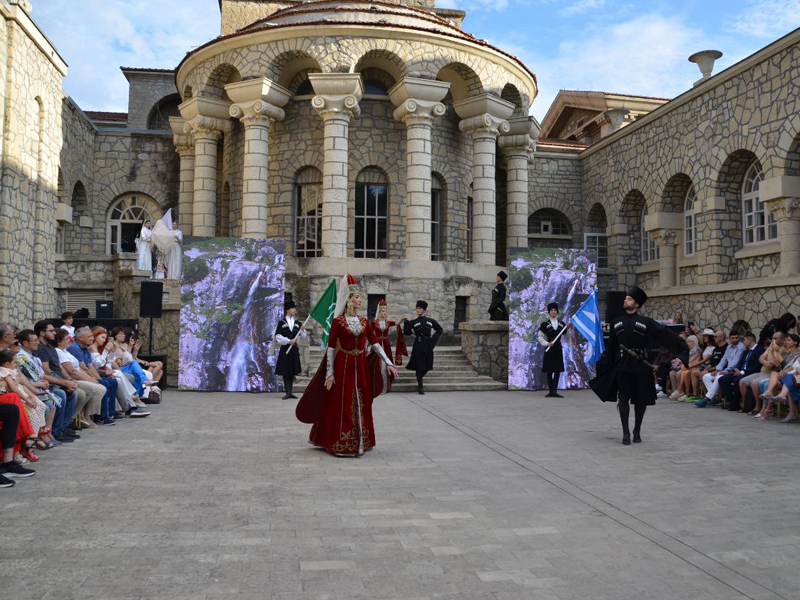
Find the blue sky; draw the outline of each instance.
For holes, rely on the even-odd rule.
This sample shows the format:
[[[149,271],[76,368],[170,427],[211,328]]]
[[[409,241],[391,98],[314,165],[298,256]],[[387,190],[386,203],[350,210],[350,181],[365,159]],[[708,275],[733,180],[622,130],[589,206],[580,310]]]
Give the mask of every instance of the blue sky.
[[[714,72],[737,62],[800,25],[800,0],[657,0],[645,1],[587,0],[438,0],[438,6],[467,10],[464,29],[520,57],[538,77],[540,92],[531,112],[541,119],[559,89],[599,90],[656,96],[673,97],[689,88],[700,75],[698,68],[686,60],[692,52],[715,48],[725,53]],[[127,83],[118,66],[174,68],[186,52],[219,34],[218,0],[33,0],[35,19],[71,66],[64,88],[84,110],[127,111]]]

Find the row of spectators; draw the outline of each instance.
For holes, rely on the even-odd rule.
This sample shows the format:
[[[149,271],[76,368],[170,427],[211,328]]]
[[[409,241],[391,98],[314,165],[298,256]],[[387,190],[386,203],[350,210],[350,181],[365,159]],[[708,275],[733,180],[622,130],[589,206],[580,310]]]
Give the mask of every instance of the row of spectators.
[[[109,332],[102,328],[72,327],[73,315],[65,312],[60,328],[46,320],[38,321],[32,329],[18,329],[9,324],[0,324],[0,434],[3,454],[0,466],[0,488],[14,486],[14,478],[25,478],[36,474],[28,465],[39,460],[38,451],[47,451],[63,444],[70,444],[81,438],[81,431],[112,425],[125,418],[143,418],[149,415],[146,402],[160,393],[156,385],[163,373],[163,364],[138,358],[140,343],[129,329],[118,327]]]
[[[663,350],[658,354],[654,366],[657,376],[659,395],[679,401],[694,403],[697,407],[720,406],[730,411],[745,413],[761,420],[770,420],[779,404],[788,404],[788,413],[781,423],[798,422],[797,407],[800,400],[800,336],[793,332],[797,322],[793,315],[786,313],[782,317],[769,321],[758,337],[750,331],[731,330],[729,335],[709,328],[701,331],[691,322],[681,333],[690,349],[690,359],[687,367]],[[680,313],[671,321],[680,323]]]

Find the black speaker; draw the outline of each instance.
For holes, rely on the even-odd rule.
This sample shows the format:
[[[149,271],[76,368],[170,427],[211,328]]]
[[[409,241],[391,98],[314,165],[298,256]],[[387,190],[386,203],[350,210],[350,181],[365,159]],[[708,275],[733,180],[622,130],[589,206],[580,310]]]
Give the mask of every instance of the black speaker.
[[[623,315],[624,313],[623,302],[628,292],[622,291],[608,291],[606,294],[606,314],[605,319],[607,323],[611,323],[615,319]]]
[[[113,301],[103,300],[96,300],[96,304],[95,319],[109,319],[113,318]]]
[[[159,281],[141,281],[140,304],[140,317],[147,317],[160,318],[162,314],[163,288],[163,282]]]

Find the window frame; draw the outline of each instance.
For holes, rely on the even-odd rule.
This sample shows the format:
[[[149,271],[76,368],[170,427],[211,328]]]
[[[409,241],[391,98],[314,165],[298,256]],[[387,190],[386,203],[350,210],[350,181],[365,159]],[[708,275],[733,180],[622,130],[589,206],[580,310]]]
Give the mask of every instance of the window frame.
[[[763,169],[760,163],[756,158],[748,167],[743,178],[741,190],[742,236],[743,246],[749,246],[773,242],[778,239],[777,222],[766,205],[760,198],[760,184],[764,179]],[[759,239],[760,234],[764,236]]]
[[[530,239],[551,239],[572,240],[572,226],[568,218],[555,209],[545,208],[534,211],[528,218],[527,229],[527,237]],[[532,231],[532,225],[531,220],[535,217],[538,219],[540,227],[539,233]],[[542,215],[545,212],[549,214]]]
[[[608,268],[608,236],[606,233],[592,232],[586,232],[584,235],[584,250],[597,250],[597,267],[600,269]],[[589,239],[594,239],[598,241],[602,240],[602,244],[589,245]],[[600,251],[601,249],[605,250],[605,256],[602,256]]]
[[[650,232],[645,230],[645,217],[647,214],[647,207],[643,207],[640,217],[640,259],[642,265],[651,264],[660,260],[660,249],[651,235]]]
[[[438,261],[442,260],[442,242],[441,238],[442,216],[442,209],[444,193],[444,189],[437,176],[433,175],[431,179],[431,255],[430,259],[433,261]]]
[[[300,258],[313,258],[322,256],[322,174],[315,167],[307,167],[300,170],[295,180],[293,192],[293,256]],[[316,188],[317,202],[316,215],[308,216],[308,206],[300,206],[304,200],[303,191]],[[310,225],[314,225],[315,220],[317,225],[313,228],[316,238],[306,235],[311,229]],[[301,226],[305,234],[302,238],[306,245],[301,250],[300,245],[301,238],[300,234]],[[308,249],[307,245],[310,240],[314,245],[314,249]],[[314,181],[304,181],[305,178],[312,179],[312,174]],[[301,213],[301,209],[306,209],[306,213]]]
[[[157,219],[152,211],[153,205],[157,206],[154,200],[144,194],[133,192],[122,195],[112,203],[107,213],[106,222],[106,253],[111,255],[121,252],[120,241],[124,225],[139,224],[140,230],[143,222],[149,219],[154,226]],[[129,213],[140,213],[138,218],[121,218],[112,219],[112,215],[119,210],[120,218]],[[123,207],[126,202],[130,204]]]
[[[389,183],[384,173],[375,167],[368,167],[360,172],[356,180],[355,191],[354,218],[354,237],[353,254],[354,258],[387,259],[388,255],[389,222],[388,218],[389,204]],[[369,247],[367,243],[370,236],[370,222],[374,223],[374,247]],[[369,214],[370,189],[373,189],[372,195],[375,203],[374,214]],[[359,215],[359,194],[363,194],[363,200],[364,214]],[[361,230],[363,234],[362,247],[359,247],[359,221],[362,221]],[[383,237],[384,247],[380,248],[381,236],[381,225],[383,225]],[[386,205],[381,209],[381,196]]]
[[[683,251],[685,257],[694,256],[697,252],[697,224],[696,220],[697,210],[697,196],[693,183],[687,190],[684,196],[684,228]]]

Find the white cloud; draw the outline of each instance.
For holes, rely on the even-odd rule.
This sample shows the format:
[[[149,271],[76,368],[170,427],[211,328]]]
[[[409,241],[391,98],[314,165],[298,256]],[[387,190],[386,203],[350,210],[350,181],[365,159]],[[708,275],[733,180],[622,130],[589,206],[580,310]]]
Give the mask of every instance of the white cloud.
[[[158,0],[87,0],[77,3],[72,0],[50,0],[35,4],[34,18],[62,55],[69,65],[69,74],[64,83],[65,89],[84,110],[98,110],[127,111],[128,85],[120,70],[119,66],[165,68],[175,68],[187,51],[219,35],[219,8],[216,0],[177,0],[169,3]]]
[[[738,32],[763,38],[776,38],[800,26],[800,0],[751,0],[747,9],[733,21],[733,29]]]
[[[565,7],[559,11],[559,14],[563,16],[571,16],[583,14],[589,11],[601,8],[605,6],[607,0],[579,0]]]
[[[520,57],[537,76],[541,92],[534,103],[532,113],[538,118],[542,118],[560,89],[594,90],[662,97],[673,97],[687,90],[700,75],[696,67],[687,61],[689,54],[712,43],[702,32],[688,25],[681,18],[649,14],[595,30],[588,35],[562,42],[553,56],[544,57],[519,48],[509,47],[509,42],[497,41],[501,46]]]

